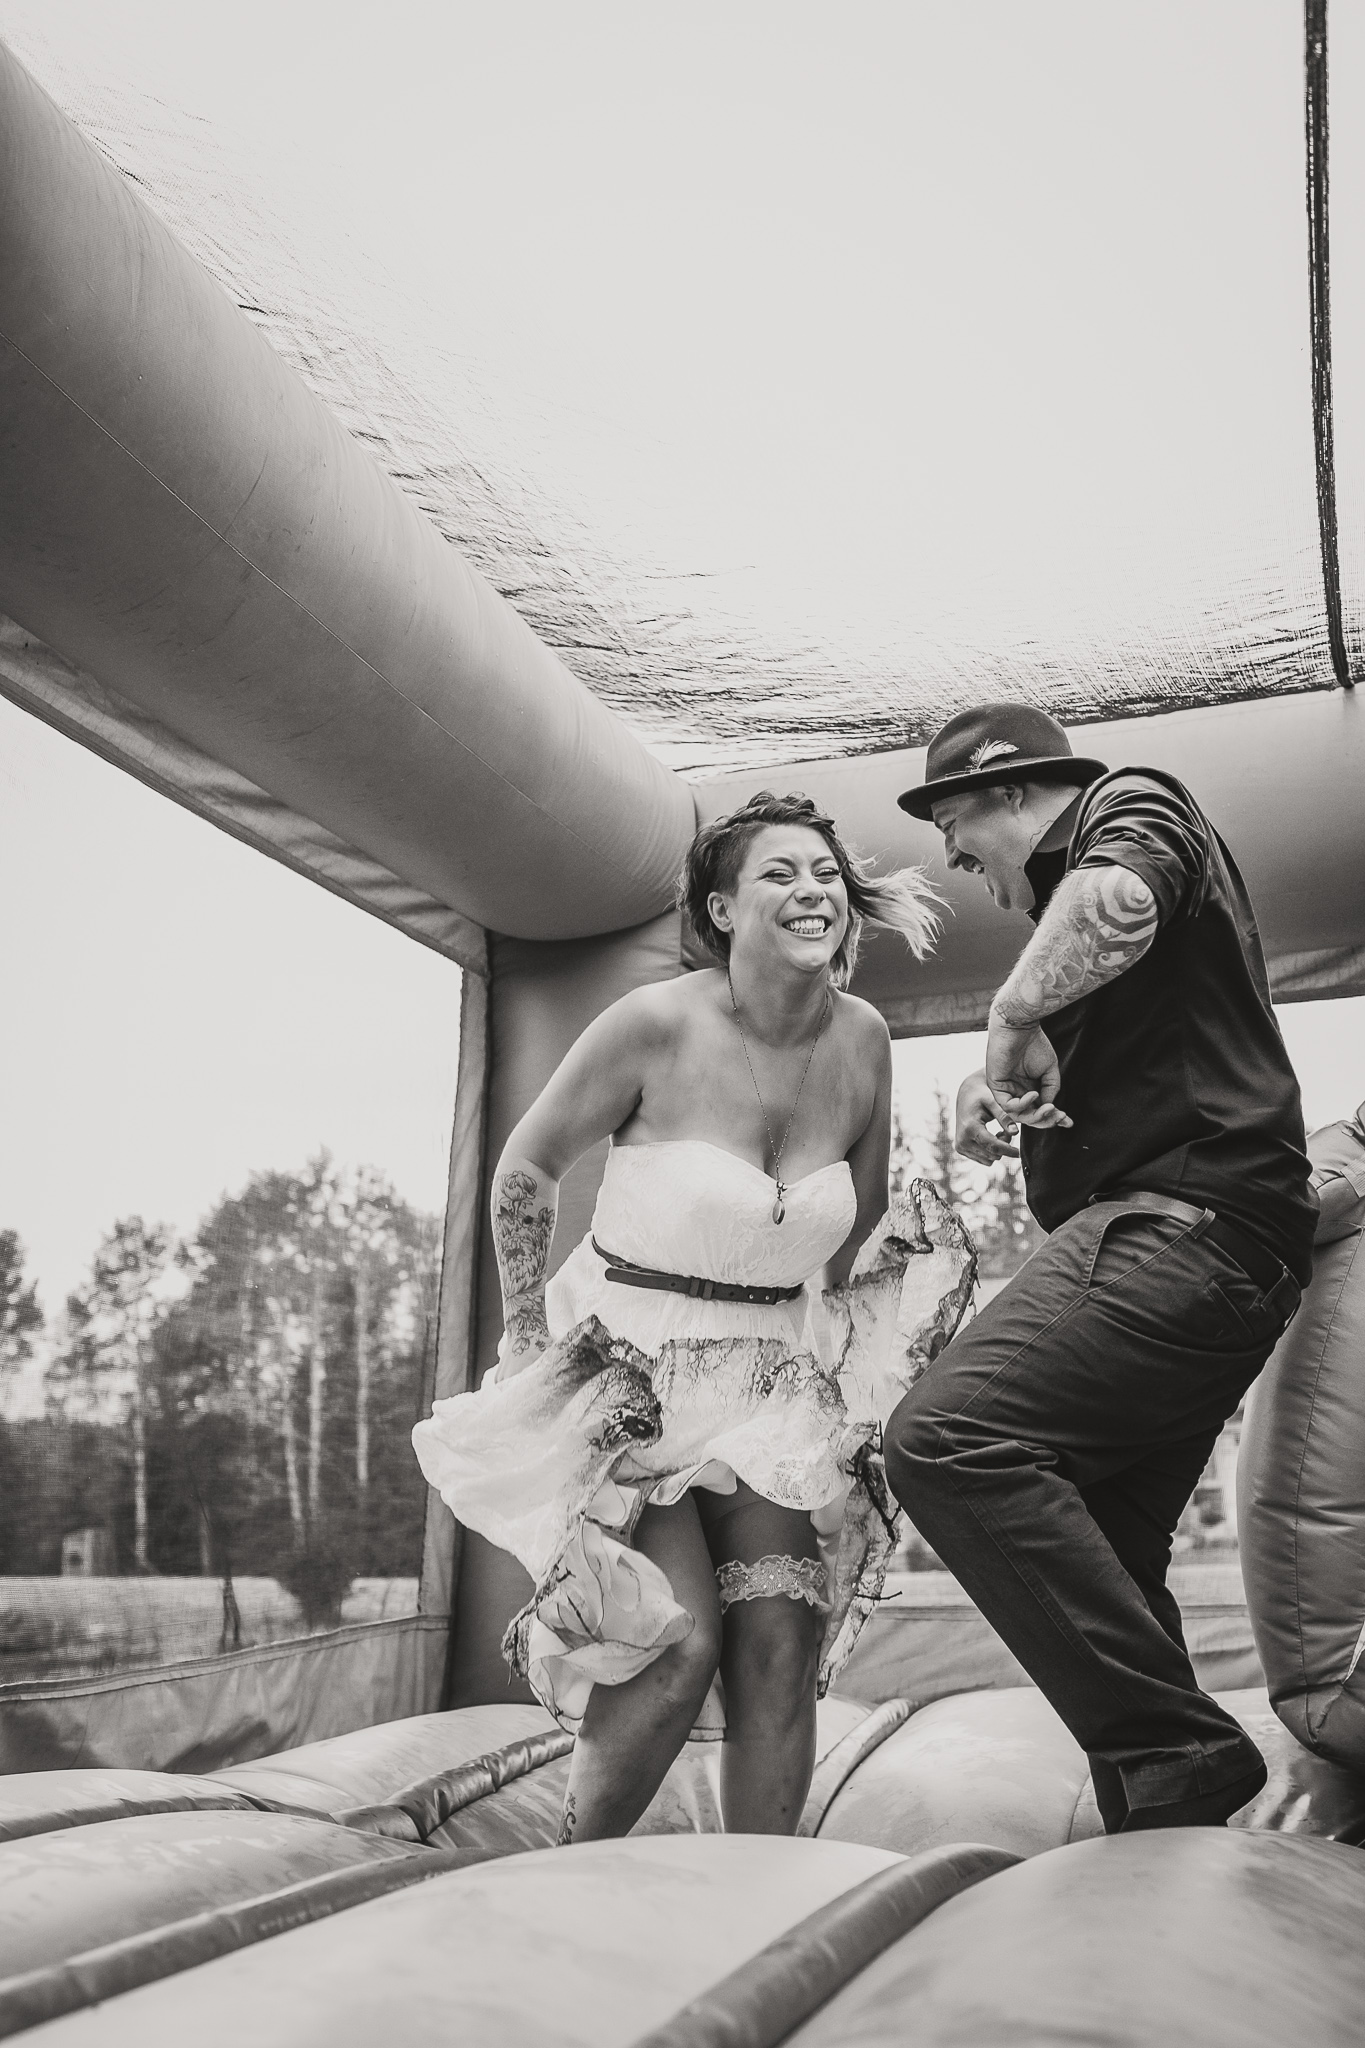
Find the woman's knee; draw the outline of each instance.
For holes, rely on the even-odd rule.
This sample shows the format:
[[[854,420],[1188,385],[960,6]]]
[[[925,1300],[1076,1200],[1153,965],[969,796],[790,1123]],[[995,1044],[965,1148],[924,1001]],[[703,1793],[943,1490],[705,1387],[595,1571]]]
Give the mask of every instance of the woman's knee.
[[[751,1701],[761,1698],[785,1708],[814,1699],[824,1615],[808,1603],[781,1595],[738,1603],[728,1611],[729,1638],[725,1652],[727,1695],[738,1688]]]
[[[671,1687],[679,1698],[693,1699],[699,1705],[706,1695],[719,1667],[722,1649],[721,1627],[718,1616],[706,1615],[696,1618],[692,1632],[669,1649],[659,1663]]]

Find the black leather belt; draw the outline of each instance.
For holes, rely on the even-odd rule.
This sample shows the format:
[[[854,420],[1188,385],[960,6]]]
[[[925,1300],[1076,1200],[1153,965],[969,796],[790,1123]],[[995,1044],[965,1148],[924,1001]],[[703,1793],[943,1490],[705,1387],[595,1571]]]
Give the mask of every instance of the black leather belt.
[[[594,1237],[590,1240],[594,1250],[607,1265],[606,1280],[613,1283],[677,1293],[696,1299],[770,1306],[793,1300],[802,1294],[804,1283],[789,1287],[764,1286],[747,1286],[647,1269],[623,1260],[603,1249]]]
[[[1192,1226],[1192,1235],[1206,1238],[1228,1254],[1250,1279],[1265,1293],[1273,1292],[1285,1278],[1293,1278],[1280,1260],[1263,1245],[1210,1210],[1161,1194],[1140,1191],[1132,1193],[1102,1193],[1092,1197],[1092,1202],[1116,1202],[1141,1211],[1166,1215]]]

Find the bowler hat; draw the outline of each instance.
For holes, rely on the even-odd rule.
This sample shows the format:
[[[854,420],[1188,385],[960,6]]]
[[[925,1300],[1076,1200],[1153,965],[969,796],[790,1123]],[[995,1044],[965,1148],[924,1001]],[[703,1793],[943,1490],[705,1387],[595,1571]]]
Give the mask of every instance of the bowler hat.
[[[990,787],[1029,781],[1059,782],[1084,787],[1109,771],[1104,763],[1074,755],[1065,729],[1041,709],[1016,702],[996,702],[959,713],[937,732],[927,751],[925,783],[900,795],[898,806],[917,818],[931,819],[933,804],[948,797]]]

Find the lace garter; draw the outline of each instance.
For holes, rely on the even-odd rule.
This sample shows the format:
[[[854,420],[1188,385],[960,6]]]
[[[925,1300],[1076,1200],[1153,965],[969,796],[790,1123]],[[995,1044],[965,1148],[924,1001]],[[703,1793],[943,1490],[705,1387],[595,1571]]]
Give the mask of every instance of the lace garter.
[[[721,1614],[735,1601],[774,1597],[784,1597],[806,1601],[818,1611],[827,1612],[830,1606],[825,1568],[818,1559],[798,1559],[785,1555],[770,1554],[750,1564],[732,1560],[716,1568]]]

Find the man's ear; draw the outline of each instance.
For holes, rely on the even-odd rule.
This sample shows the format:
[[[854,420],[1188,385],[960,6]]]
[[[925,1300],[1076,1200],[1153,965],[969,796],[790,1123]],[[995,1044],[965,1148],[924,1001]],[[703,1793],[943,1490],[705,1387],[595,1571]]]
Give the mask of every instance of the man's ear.
[[[1005,784],[1000,786],[1000,795],[1009,809],[1017,816],[1021,814],[1026,800],[1026,790],[1024,785]]]

